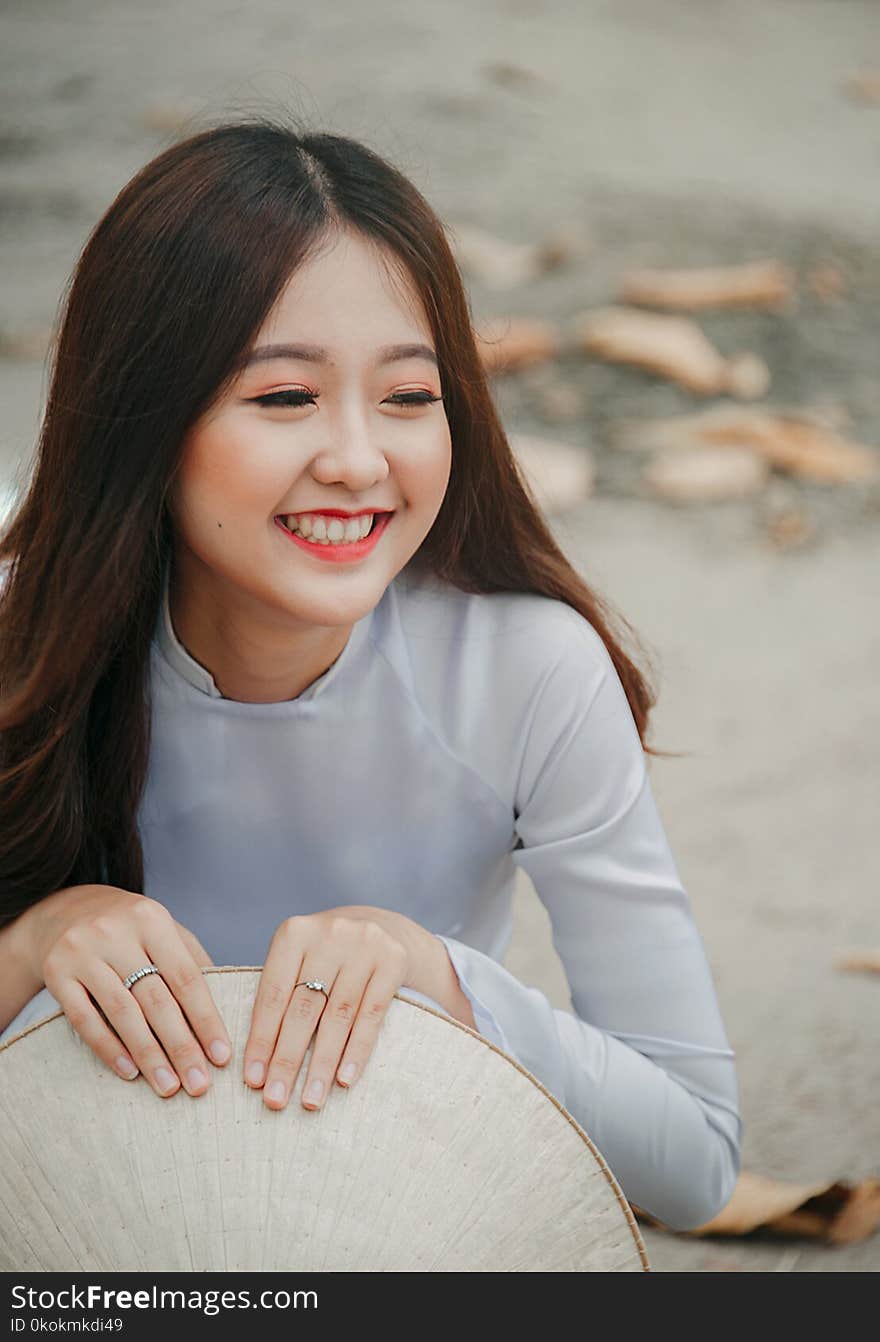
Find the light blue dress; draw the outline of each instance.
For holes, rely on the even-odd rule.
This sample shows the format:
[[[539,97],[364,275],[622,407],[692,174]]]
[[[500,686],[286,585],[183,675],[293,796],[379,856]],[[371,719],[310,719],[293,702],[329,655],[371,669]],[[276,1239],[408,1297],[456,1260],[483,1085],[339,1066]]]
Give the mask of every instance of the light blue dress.
[[[441,937],[472,1006],[478,1030],[531,1071],[586,1129],[613,1170],[627,1197],[675,1229],[691,1228],[713,1217],[730,1199],[738,1173],[742,1135],[734,1054],[727,1039],[705,950],[656,808],[635,724],[619,677],[599,635],[583,617],[561,601],[528,594],[467,594],[410,565],[389,585],[376,607],[356,623],[338,660],[293,701],[259,704],[228,700],[177,639],[169,614],[167,577],[151,652],[152,739],[149,771],[138,817],[145,859],[145,891],[196,934],[216,964],[262,965],[273,933],[286,917],[350,903],[397,909]],[[511,902],[517,866],[526,870],[551,918],[554,943],[567,974],[575,1014],[554,1008],[540,990],[523,984],[501,965],[512,928]],[[0,1042],[59,1008],[45,988],[9,1024]]]

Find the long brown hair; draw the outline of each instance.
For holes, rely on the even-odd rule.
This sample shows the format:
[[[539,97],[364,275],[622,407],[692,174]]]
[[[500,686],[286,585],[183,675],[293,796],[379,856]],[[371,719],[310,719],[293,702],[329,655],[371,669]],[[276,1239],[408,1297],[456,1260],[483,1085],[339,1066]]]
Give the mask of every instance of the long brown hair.
[[[123,188],[85,243],[71,280],[52,353],[51,381],[29,488],[0,535],[0,560],[8,569],[0,601],[0,926],[54,890],[96,881],[142,892],[145,874],[136,818],[149,761],[149,652],[172,535],[166,500],[187,431],[239,374],[249,348],[292,273],[336,227],[350,227],[390,250],[405,267],[421,297],[435,338],[453,450],[448,494],[417,558],[448,582],[468,592],[528,592],[562,600],[582,614],[603,638],[623,686],[645,751],[645,733],[654,695],[612,628],[620,618],[578,575],[558,548],[515,463],[479,359],[465,290],[439,218],[409,180],[375,152],[346,136],[295,129],[277,117],[259,115],[199,132],[161,152]]]

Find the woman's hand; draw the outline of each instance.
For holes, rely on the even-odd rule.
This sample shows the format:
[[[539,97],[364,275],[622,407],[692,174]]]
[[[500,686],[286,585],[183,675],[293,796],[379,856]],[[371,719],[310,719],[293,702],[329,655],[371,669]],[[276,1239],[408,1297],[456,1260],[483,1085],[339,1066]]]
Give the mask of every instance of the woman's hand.
[[[107,1066],[126,1079],[134,1079],[140,1069],[160,1097],[171,1096],[183,1085],[190,1095],[204,1094],[210,1084],[206,1053],[220,1066],[231,1057],[230,1040],[199,966],[213,963],[194,934],[177,922],[163,905],[150,898],[107,885],[81,885],[58,891],[33,907],[28,942],[33,967],[62,1008],[72,1027]],[[125,976],[152,962],[161,972],[142,977],[129,989],[122,986]]]
[[[276,930],[260,977],[244,1059],[244,1080],[255,1089],[264,1086],[264,1103],[273,1110],[286,1107],[313,1035],[317,1031],[301,1101],[305,1108],[319,1109],[334,1079],[347,1087],[363,1072],[392,999],[411,969],[408,945],[373,918],[349,915],[345,908],[288,918]],[[304,981],[318,979],[327,986],[329,996],[304,986]]]

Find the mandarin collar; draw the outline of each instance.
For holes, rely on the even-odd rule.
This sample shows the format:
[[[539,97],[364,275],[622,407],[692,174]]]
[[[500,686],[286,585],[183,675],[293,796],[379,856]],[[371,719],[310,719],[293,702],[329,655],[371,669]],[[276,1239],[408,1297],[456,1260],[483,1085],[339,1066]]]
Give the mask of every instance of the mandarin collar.
[[[180,641],[173,626],[170,611],[170,563],[166,562],[163,573],[162,592],[154,635],[154,640],[165,659],[178,674],[199,691],[215,699],[224,699],[211,673],[191,655]],[[354,624],[347,642],[342,651],[329,668],[292,700],[280,702],[300,703],[309,701],[319,696],[338,676],[367,636],[373,612],[372,610]]]

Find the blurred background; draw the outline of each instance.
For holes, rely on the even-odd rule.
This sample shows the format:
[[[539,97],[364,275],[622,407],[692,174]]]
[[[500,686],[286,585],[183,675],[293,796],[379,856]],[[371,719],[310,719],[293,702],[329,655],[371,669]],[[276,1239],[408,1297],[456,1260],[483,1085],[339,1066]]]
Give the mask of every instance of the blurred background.
[[[0,69],[0,275],[0,509],[28,477],[47,384],[47,351],[65,285],[89,232],[128,179],[167,144],[229,115],[290,111],[316,128],[362,137],[411,177],[443,217],[460,262],[510,438],[568,556],[638,634],[658,695],[649,742],[684,756],[649,763],[652,787],[706,947],[738,1065],[745,1132],[743,1168],[795,1184],[858,1183],[880,1174],[880,977],[840,967],[844,956],[878,954],[880,574],[880,236],[880,25],[876,3],[856,0],[514,0],[305,5],[296,0],[249,0],[245,6],[198,0],[3,0]],[[867,1232],[845,1245],[801,1238],[696,1238],[643,1230],[655,1270],[839,1271],[880,1269],[880,1236]],[[571,1005],[543,910],[524,878],[507,966],[562,1007]]]

